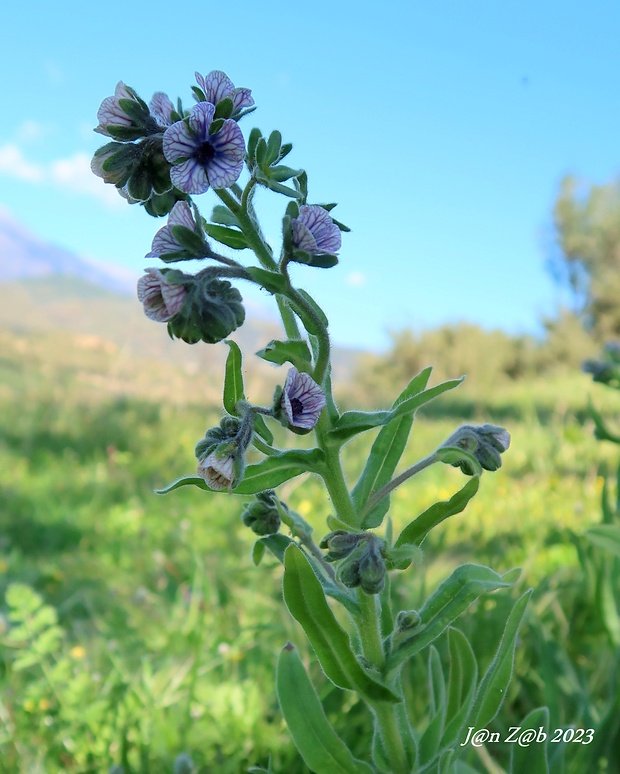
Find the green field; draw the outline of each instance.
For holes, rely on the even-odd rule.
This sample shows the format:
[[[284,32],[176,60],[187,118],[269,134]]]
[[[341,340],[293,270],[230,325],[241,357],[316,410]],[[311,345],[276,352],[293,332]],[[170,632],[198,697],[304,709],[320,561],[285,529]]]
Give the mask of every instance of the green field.
[[[238,518],[244,498],[185,490],[158,497],[152,490],[195,470],[194,444],[221,415],[214,398],[222,383],[221,369],[191,370],[154,358],[126,356],[114,345],[93,336],[6,330],[0,334],[0,771],[9,774],[99,773],[121,766],[125,774],[171,773],[176,756],[188,752],[199,772],[236,774],[256,765],[289,774],[306,771],[290,741],[274,695],[274,661],[287,639],[301,647],[321,692],[328,715],[353,748],[364,743],[370,727],[365,709],[322,680],[300,630],[281,604],[279,564],[271,557],[255,568],[251,560],[252,536]],[[467,510],[436,529],[425,544],[425,561],[400,575],[392,590],[402,607],[413,608],[461,562],[487,564],[498,572],[523,567],[517,588],[481,599],[457,625],[468,634],[482,666],[488,661],[501,634],[507,602],[531,586],[535,592],[518,644],[515,676],[503,708],[492,727],[504,731],[542,703],[550,706],[550,728],[596,728],[596,746],[566,746],[566,772],[617,771],[620,766],[617,654],[620,643],[618,560],[598,553],[581,536],[587,527],[600,522],[604,464],[615,476],[616,447],[596,441],[586,410],[588,395],[611,418],[620,405],[614,394],[577,373],[507,384],[486,399],[469,392],[467,382],[452,397],[444,396],[418,416],[403,464],[410,464],[431,451],[465,421],[491,422],[508,427],[513,443],[498,474],[483,474],[481,490]],[[446,499],[465,483],[459,470],[435,465],[392,496],[391,517],[396,528],[439,499]],[[315,527],[318,540],[330,507],[316,481],[296,479],[283,487],[282,496]],[[428,705],[425,658],[411,667],[409,710],[423,729]],[[506,762],[510,747],[496,744],[473,754],[472,766],[496,774]],[[354,482],[373,437],[372,431],[350,445],[345,466]],[[257,374],[256,400],[270,400],[270,380]],[[350,393],[345,383],[339,385],[343,403]]]

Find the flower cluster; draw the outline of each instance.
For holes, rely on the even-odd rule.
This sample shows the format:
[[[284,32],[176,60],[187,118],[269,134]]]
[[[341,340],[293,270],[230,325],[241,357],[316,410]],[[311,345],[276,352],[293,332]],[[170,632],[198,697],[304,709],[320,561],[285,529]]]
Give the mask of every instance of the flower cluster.
[[[160,216],[170,211],[176,202],[191,194],[204,193],[209,187],[226,188],[236,182],[242,170],[246,144],[237,122],[254,103],[249,89],[236,88],[222,71],[213,71],[206,76],[196,75],[198,86],[193,88],[198,102],[188,113],[179,104],[177,109],[165,92],[156,92],[148,106],[131,87],[119,81],[113,95],[103,100],[97,113],[98,123],[95,131],[115,140],[96,151],[91,165],[92,171],[107,183],[113,184],[130,203],[141,202],[151,215]]]

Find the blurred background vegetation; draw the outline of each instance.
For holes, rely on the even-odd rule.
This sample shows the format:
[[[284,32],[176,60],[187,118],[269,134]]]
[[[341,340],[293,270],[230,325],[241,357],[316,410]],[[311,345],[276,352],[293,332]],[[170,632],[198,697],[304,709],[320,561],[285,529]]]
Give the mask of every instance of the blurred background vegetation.
[[[280,565],[267,559],[256,569],[251,560],[252,537],[238,519],[244,498],[182,490],[161,498],[152,491],[195,469],[194,444],[219,417],[225,347],[191,347],[168,341],[163,328],[146,320],[136,302],[74,277],[54,275],[0,285],[0,773],[172,772],[178,754],[189,753],[197,771],[233,774],[270,763],[273,772],[304,772],[280,716],[274,694],[274,658],[288,638],[303,648],[303,636],[280,602]],[[554,208],[555,237],[548,268],[569,302],[544,324],[540,338],[487,331],[466,322],[433,330],[394,332],[390,351],[381,354],[338,350],[335,357],[336,392],[342,408],[387,406],[412,375],[432,363],[435,381],[468,373],[465,384],[419,413],[403,464],[410,464],[434,449],[462,422],[505,424],[514,439],[499,473],[483,476],[481,491],[465,512],[442,525],[425,542],[425,562],[396,578],[392,592],[401,608],[412,609],[460,562],[487,564],[499,572],[522,566],[520,589],[536,589],[518,647],[515,679],[495,727],[503,732],[537,706],[549,705],[552,727],[596,728],[595,744],[556,746],[568,772],[620,770],[618,655],[620,643],[618,558],[589,544],[582,533],[593,524],[618,519],[615,446],[596,442],[587,408],[589,398],[612,424],[620,406],[620,397],[580,372],[582,360],[597,356],[603,343],[620,335],[620,186],[585,187],[567,178]],[[446,499],[464,483],[459,470],[430,468],[392,497],[391,517],[397,530],[436,500]],[[273,322],[255,316],[235,336],[246,355],[246,383],[251,401],[267,403],[282,374],[248,355],[279,334]],[[469,636],[482,666],[491,656],[505,620],[509,595],[498,593],[480,601],[458,624]],[[354,749],[369,737],[365,709],[318,677],[327,711]],[[330,504],[314,479],[297,479],[282,487],[282,496],[320,532]],[[423,729],[428,702],[424,662],[411,665],[409,710]],[[510,753],[499,745],[473,754],[472,765],[496,774]],[[362,468],[373,433],[349,445],[345,465],[352,481]]]

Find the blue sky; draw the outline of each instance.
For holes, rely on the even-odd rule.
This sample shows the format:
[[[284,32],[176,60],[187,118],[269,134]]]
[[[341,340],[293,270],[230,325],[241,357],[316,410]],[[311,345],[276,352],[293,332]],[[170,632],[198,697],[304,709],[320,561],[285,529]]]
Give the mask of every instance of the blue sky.
[[[82,2],[11,4],[3,11],[0,58],[3,105],[0,126],[0,205],[40,237],[95,260],[116,263],[141,273],[154,232],[163,224],[128,204],[89,172],[89,158],[104,139],[92,132],[99,104],[122,79],[148,100],[157,90],[190,104],[195,71],[225,70],[237,85],[251,87],[258,109],[241,124],[246,135],[255,124],[267,133],[275,127],[295,146],[289,164],[308,170],[311,201],[339,201],[335,215],[354,230],[344,237],[339,266],[330,270],[296,267],[295,281],[314,295],[330,316],[333,337],[338,343],[379,349],[389,344],[388,332],[408,326],[418,329],[463,319],[514,332],[537,332],[541,315],[553,313],[560,297],[543,265],[552,245],[551,211],[561,177],[570,173],[595,184],[611,180],[620,168],[620,46],[620,4],[598,0],[589,4],[531,0],[364,3],[360,2],[267,3],[159,2],[110,2],[87,9]],[[268,234],[277,243],[280,213],[288,201],[267,192],[256,200]],[[215,202],[212,192],[196,199],[205,216]],[[275,309],[267,297],[241,290],[254,300]]]

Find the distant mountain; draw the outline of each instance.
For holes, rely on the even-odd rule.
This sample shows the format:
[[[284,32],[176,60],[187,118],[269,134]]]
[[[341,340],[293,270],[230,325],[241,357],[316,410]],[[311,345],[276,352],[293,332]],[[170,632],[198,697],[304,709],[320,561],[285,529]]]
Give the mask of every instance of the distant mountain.
[[[188,346],[167,336],[165,326],[155,324],[146,317],[136,297],[136,275],[120,266],[93,264],[67,250],[50,244],[35,236],[0,207],[0,328],[17,331],[62,331],[80,336],[93,336],[113,344],[129,357],[154,359],[178,364],[193,371],[214,368],[219,372],[228,351],[226,345],[208,346],[198,345]],[[262,308],[250,302],[246,306],[246,323],[231,335],[247,355],[260,349],[271,339],[283,337],[281,325]],[[346,381],[352,374],[359,351],[337,347],[333,360],[335,380]],[[265,369],[275,378],[274,367],[263,363]]]
[[[37,278],[59,275],[78,277],[106,289],[126,294],[135,294],[136,273],[117,265],[107,266],[88,261],[61,247],[45,242],[19,223],[4,209],[0,207],[0,275],[3,281],[21,280],[27,278]]]

